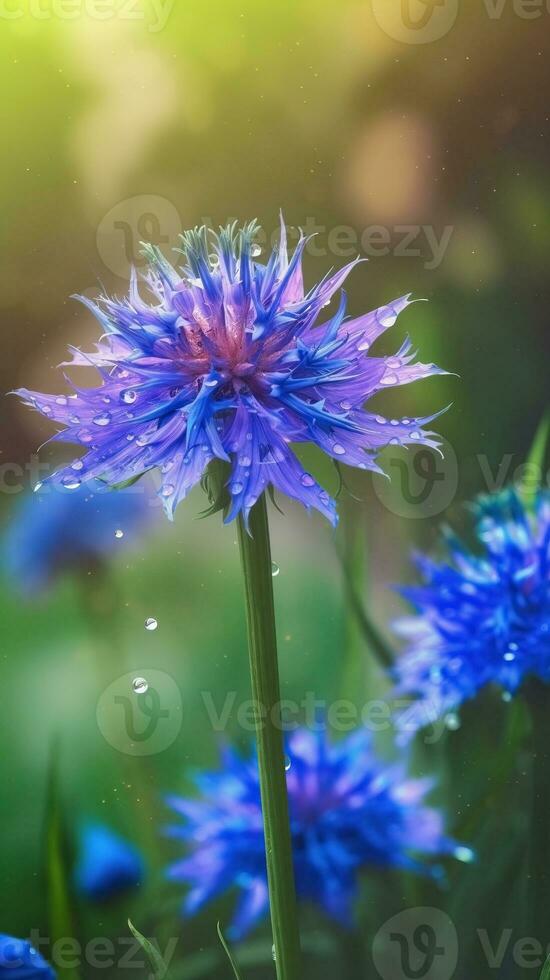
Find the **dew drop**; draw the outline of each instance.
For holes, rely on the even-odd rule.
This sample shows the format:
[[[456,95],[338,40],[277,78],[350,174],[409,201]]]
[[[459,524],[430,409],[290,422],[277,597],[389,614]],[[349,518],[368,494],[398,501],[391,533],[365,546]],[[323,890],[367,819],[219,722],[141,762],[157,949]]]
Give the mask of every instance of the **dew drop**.
[[[132,688],[134,692],[138,694],[142,694],[147,692],[149,686],[147,680],[142,677],[135,677],[132,682]]]
[[[511,702],[512,698],[512,695],[510,691],[504,691],[501,696],[503,702],[507,703]]]
[[[272,946],[272,958],[275,963],[276,960],[276,951],[274,943]]]
[[[276,562],[272,561],[271,565],[272,573],[272,577],[276,577],[278,576],[280,572],[280,568]]]
[[[285,756],[284,766],[286,771],[288,772],[291,768],[291,763],[292,765],[290,758],[287,756]]]
[[[148,438],[146,435],[142,434],[142,435],[138,436],[136,440],[136,445],[143,447],[147,445],[148,443]]]
[[[242,466],[245,467],[249,467],[251,464],[251,458],[247,456],[244,456],[240,461]]]
[[[67,404],[67,400],[66,396],[59,396],[55,398],[56,404],[57,404],[62,406]]]
[[[75,414],[74,414],[69,417],[69,421],[73,424],[79,424],[81,420],[79,416]]]
[[[47,404],[41,406],[42,413],[47,415],[51,414],[52,410],[51,406]]]
[[[387,386],[396,384],[398,381],[397,375],[393,373],[389,373],[384,375],[380,381],[380,385]]]
[[[361,352],[367,351],[370,347],[370,342],[365,340],[362,340],[357,346],[357,350]]]
[[[101,427],[107,426],[111,422],[111,417],[109,413],[105,412],[94,416],[93,421],[94,424]]]
[[[33,492],[38,492],[41,488],[43,486],[43,482],[40,481],[36,483],[33,488]]]
[[[398,426],[399,424],[399,420],[397,419],[392,419],[391,418],[390,423],[392,426]]]
[[[379,311],[377,318],[380,325],[384,327],[389,327],[393,326],[396,322],[397,318],[397,314],[393,308],[389,307],[382,311]]]
[[[337,443],[332,446],[333,452],[337,455],[344,455],[346,452],[346,450],[341,444]]]
[[[516,655],[513,651],[509,650],[504,655],[504,660],[508,662],[512,662],[516,659]]]
[[[235,482],[231,487],[231,494],[233,495],[237,495],[241,493],[243,489],[243,484],[239,482]]]
[[[158,623],[156,619],[152,617],[148,617],[145,622],[145,629],[149,631],[153,631],[157,629]]]
[[[129,442],[131,442],[135,439],[135,435],[131,433],[128,433],[126,436],[126,440]]]
[[[115,532],[115,538],[119,539],[123,537],[124,533],[122,529],[116,529]]]
[[[174,492],[174,486],[171,484],[164,484],[160,492],[162,497],[167,498],[171,496]]]
[[[81,481],[75,477],[67,476],[62,479],[62,484],[66,489],[70,490],[77,489],[81,486]]]
[[[132,404],[136,401],[137,397],[137,392],[132,389],[128,389],[122,392],[121,397],[124,403],[128,404]]]
[[[463,863],[472,863],[475,858],[475,852],[471,848],[464,846],[457,846],[454,851],[454,857]]]
[[[376,422],[379,424],[386,424],[387,421],[386,418],[380,415],[378,415],[374,418],[376,418]]]
[[[205,380],[204,383],[205,387],[212,388],[217,387],[218,383],[219,382],[215,379],[208,379],[210,380]]]
[[[343,401],[340,403],[340,407],[345,411],[349,411],[352,407],[351,402],[347,401]]]
[[[410,433],[410,439],[413,440],[420,440],[421,436],[421,433],[417,431],[414,431]]]
[[[82,460],[78,459],[71,464],[71,468],[76,471],[78,471],[82,470],[84,465]]]
[[[251,251],[251,255],[254,259],[261,255],[262,250],[260,245],[256,244],[252,244]]]
[[[308,473],[304,473],[301,478],[301,482],[304,487],[311,487],[315,485],[315,481],[313,477]]]

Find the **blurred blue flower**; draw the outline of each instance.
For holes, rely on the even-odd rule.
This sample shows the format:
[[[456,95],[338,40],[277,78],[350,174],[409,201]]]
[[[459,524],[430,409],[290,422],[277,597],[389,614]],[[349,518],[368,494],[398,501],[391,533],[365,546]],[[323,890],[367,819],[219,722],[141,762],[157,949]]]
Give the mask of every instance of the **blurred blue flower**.
[[[0,980],[55,980],[55,973],[53,969],[28,941],[12,937],[4,934],[0,934]]]
[[[474,505],[474,550],[470,550],[451,531],[445,530],[446,561],[438,562],[424,556],[415,558],[425,584],[399,590],[416,606],[417,614],[397,620],[395,627],[408,641],[408,648],[397,660],[398,690],[419,696],[411,711],[411,728],[418,727],[476,695],[480,689],[493,682],[502,688],[506,700],[513,695],[526,677],[532,676],[550,682],[550,493],[541,491],[531,509],[526,506],[516,491],[510,490],[495,495],[480,497]]]
[[[28,593],[39,592],[49,585],[63,572],[82,566],[100,563],[112,553],[135,541],[135,537],[154,519],[156,513],[155,500],[143,485],[115,493],[95,479],[73,491],[55,485],[39,487],[37,492],[25,498],[13,513],[3,541],[4,563],[7,573],[16,588]]]
[[[288,444],[313,442],[337,461],[377,471],[376,454],[389,443],[436,446],[435,437],[421,427],[436,417],[391,419],[365,411],[363,405],[377,392],[443,372],[432,364],[413,363],[416,356],[408,339],[393,356],[369,357],[369,348],[411,302],[406,296],[352,320],[345,320],[345,293],[336,312],[319,325],[319,317],[358,260],[350,263],[304,293],[301,263],[307,240],[303,235],[289,261],[284,225],[280,243],[264,263],[258,261],[257,226],[254,222],[239,230],[233,224],[216,235],[203,228],[184,233],[182,251],[187,263],[175,269],[154,246],[145,247],[150,267],[144,278],[149,294],[147,302],[140,294],[134,271],[128,298],[118,300],[102,295],[96,303],[81,297],[99,321],[103,335],[92,354],[73,349],[71,365],[96,366],[102,386],[84,389],[73,386],[72,394],[55,396],[19,389],[20,398],[50,419],[67,427],[52,438],[81,445],[86,455],[51,478],[66,487],[76,487],[82,479],[101,477],[113,485],[158,466],[162,475],[161,498],[168,516],[201,478],[209,462],[217,458],[231,463],[227,486],[231,501],[227,521],[243,512],[245,520],[258,497],[269,485],[336,520],[335,503],[300,463]]]
[[[441,813],[422,802],[432,783],[430,779],[407,779],[405,763],[385,764],[373,754],[371,735],[363,729],[332,745],[326,735],[301,729],[289,736],[287,747],[287,779],[297,892],[300,898],[317,902],[331,918],[346,926],[353,925],[353,904],[358,890],[359,872],[365,868],[400,868],[416,872],[440,874],[440,870],[425,860],[449,852],[466,861],[473,855],[445,835]],[[222,771],[197,773],[193,778],[200,794],[198,798],[169,797],[167,802],[185,821],[168,829],[169,835],[184,841],[190,854],[167,869],[169,878],[191,886],[183,905],[185,915],[195,914],[204,904],[235,886],[241,893],[231,927],[232,939],[241,939],[269,911],[257,761],[255,755],[243,758],[227,747],[222,750]]]
[[[144,874],[144,863],[138,850],[123,838],[104,825],[98,824],[89,824],[82,829],[77,863],[75,870],[75,883],[79,892],[88,898],[97,901],[107,900],[141,884]]]

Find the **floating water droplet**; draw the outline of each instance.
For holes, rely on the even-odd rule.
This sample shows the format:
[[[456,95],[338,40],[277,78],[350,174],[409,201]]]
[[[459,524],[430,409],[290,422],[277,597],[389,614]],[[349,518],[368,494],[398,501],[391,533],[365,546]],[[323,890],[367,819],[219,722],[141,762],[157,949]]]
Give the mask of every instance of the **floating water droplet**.
[[[280,568],[276,562],[272,561],[271,565],[272,573],[272,577],[276,577],[278,576],[280,572]]]
[[[142,694],[147,692],[149,686],[147,680],[143,677],[135,677],[132,682],[132,687],[134,692],[138,694]]]
[[[346,451],[345,447],[338,443],[337,443],[332,446],[333,452],[337,455],[343,455],[347,452]]]
[[[145,622],[145,629],[149,631],[153,631],[157,629],[158,623],[156,619],[152,617],[148,617]]]
[[[128,404],[132,404],[136,401],[137,397],[137,392],[132,389],[127,389],[121,393],[121,397],[124,403]]]
[[[42,481],[38,481],[34,486],[33,488],[33,492],[38,492],[41,488],[43,486],[43,482]]]
[[[458,860],[464,863],[472,863],[475,858],[475,852],[471,848],[464,846],[457,846],[454,851],[454,857]]]
[[[291,768],[292,763],[291,762],[290,758],[287,756],[285,756],[284,765],[285,767],[285,771],[289,771]]]
[[[115,532],[115,538],[119,539],[123,537],[124,533],[122,529],[116,529]]]
[[[301,482],[304,487],[311,487],[315,485],[315,481],[313,477],[308,473],[304,473],[301,478]]]
[[[459,716],[455,713],[449,713],[445,718],[445,725],[448,730],[452,731],[456,731],[460,728],[461,724]]]
[[[106,412],[96,415],[93,419],[93,423],[98,426],[103,427],[109,425],[111,418],[110,414]]]
[[[504,691],[501,696],[503,702],[507,703],[511,702],[512,698],[512,695],[510,691]]]
[[[380,385],[387,386],[396,384],[398,381],[397,375],[393,373],[389,373],[384,375],[380,381]]]
[[[62,479],[62,484],[66,489],[71,490],[76,489],[81,486],[81,481],[75,477],[67,476]]]

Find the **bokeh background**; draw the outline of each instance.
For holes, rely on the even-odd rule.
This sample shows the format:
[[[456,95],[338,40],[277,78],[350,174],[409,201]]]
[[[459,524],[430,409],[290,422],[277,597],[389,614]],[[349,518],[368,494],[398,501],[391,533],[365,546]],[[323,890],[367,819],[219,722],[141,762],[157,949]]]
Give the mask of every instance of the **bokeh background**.
[[[270,239],[282,208],[288,224],[318,232],[305,257],[310,281],[358,253],[368,258],[348,282],[349,310],[355,314],[408,292],[430,301],[413,305],[379,344],[392,353],[409,331],[424,361],[435,361],[454,373],[384,397],[393,414],[426,414],[453,403],[439,422],[447,458],[387,457],[393,485],[367,474],[348,474],[338,532],[284,500],[284,517],[273,513],[275,584],[285,696],[301,701],[306,690],[329,703],[337,697],[379,696],[387,684],[349,606],[340,565],[343,556],[379,629],[391,639],[390,620],[402,606],[390,585],[413,577],[408,557],[413,546],[431,547],[442,518],[464,522],[462,501],[512,478],[524,460],[547,399],[550,217],[548,105],[550,14],[544,6],[469,0],[432,5],[416,0],[282,0],[275,6],[259,0],[112,0],[12,0],[0,9],[2,156],[0,190],[2,249],[1,301],[4,339],[0,370],[4,392],[21,385],[56,392],[67,343],[88,345],[96,336],[95,322],[71,294],[124,291],[131,263],[140,264],[139,241],[150,240],[170,250],[186,227],[257,217]],[[8,568],[0,595],[2,631],[1,679],[2,779],[0,931],[24,936],[36,927],[48,934],[45,822],[48,779],[54,757],[70,866],[82,821],[99,819],[125,835],[147,853],[147,873],[139,891],[102,906],[74,900],[79,937],[126,937],[126,917],[160,941],[179,936],[174,977],[229,976],[215,936],[215,921],[226,922],[231,904],[222,902],[190,923],[178,919],[179,888],[163,881],[162,868],[178,851],[159,834],[167,816],[161,794],[189,789],[186,769],[216,762],[218,739],[202,692],[208,692],[219,710],[229,690],[239,704],[248,697],[246,646],[235,532],[215,518],[196,520],[205,503],[198,490],[168,526],[153,500],[148,534],[127,533],[106,567],[90,566],[55,579],[44,594],[30,596]],[[491,975],[476,930],[520,929],[518,899],[509,883],[521,849],[522,754],[510,761],[505,809],[491,761],[508,707],[487,704],[482,738],[470,739],[467,711],[460,729],[416,753],[415,767],[441,776],[434,798],[447,811],[450,830],[479,850],[477,866],[451,868],[446,890],[388,875],[367,880],[360,930],[353,936],[341,936],[313,910],[304,911],[308,976],[376,977],[369,946],[384,920],[408,904],[428,904],[449,911],[459,934],[458,976]],[[5,528],[16,525],[23,498],[60,456],[60,447],[36,449],[52,432],[46,421],[5,398],[0,503]],[[143,757],[126,750],[113,725],[102,731],[97,702],[153,670],[175,720],[168,744]],[[238,952],[250,978],[273,974],[267,925]],[[246,744],[251,738],[231,710],[224,735]],[[338,484],[332,468],[312,460],[331,490]],[[505,961],[499,975],[522,976],[518,963]],[[157,630],[144,629],[147,617],[157,618]]]

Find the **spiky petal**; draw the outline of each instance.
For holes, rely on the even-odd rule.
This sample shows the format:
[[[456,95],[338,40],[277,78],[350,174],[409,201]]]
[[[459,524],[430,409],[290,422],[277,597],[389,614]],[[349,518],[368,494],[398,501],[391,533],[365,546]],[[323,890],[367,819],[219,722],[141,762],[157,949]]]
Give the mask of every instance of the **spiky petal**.
[[[431,419],[386,419],[363,408],[375,392],[441,372],[432,364],[416,363],[408,340],[393,357],[370,357],[369,348],[411,302],[408,296],[357,318],[346,321],[343,291],[336,311],[322,322],[323,310],[341,287],[356,261],[329,275],[305,294],[301,266],[306,240],[303,235],[289,260],[283,226],[280,243],[264,264],[257,259],[254,242],[257,226],[253,223],[239,230],[233,224],[214,235],[203,228],[185,233],[181,250],[187,259],[181,268],[174,268],[154,246],[145,248],[151,266],[144,277],[149,296],[144,300],[133,272],[128,297],[120,300],[103,295],[95,302],[82,298],[99,322],[104,334],[91,354],[72,349],[72,365],[96,367],[102,379],[97,388],[72,388],[70,395],[47,395],[22,389],[17,394],[48,418],[66,427],[53,438],[83,446],[81,480],[99,477],[115,485],[157,466],[162,474],[161,495],[168,517],[200,478],[211,459],[230,462],[228,521],[243,513],[244,518],[268,485],[322,512],[333,524],[337,521],[334,501],[298,461],[289,444],[314,442],[337,461],[377,471],[376,454],[388,443],[438,445],[433,434],[422,429]],[[67,486],[75,485],[74,471],[62,468],[53,479]]]

